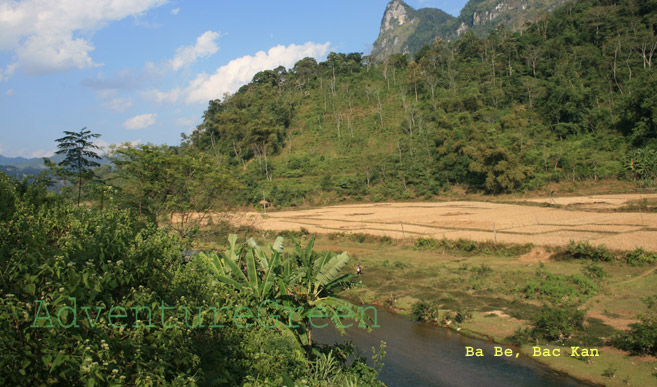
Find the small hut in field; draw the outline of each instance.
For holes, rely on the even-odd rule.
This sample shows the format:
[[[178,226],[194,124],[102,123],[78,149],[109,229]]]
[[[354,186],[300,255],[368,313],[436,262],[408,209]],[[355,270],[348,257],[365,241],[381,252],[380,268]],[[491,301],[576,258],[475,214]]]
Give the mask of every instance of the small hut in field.
[[[262,199],[264,200],[259,201],[260,206],[262,206],[264,212],[266,213],[266,209],[272,207],[272,204],[266,200]]]

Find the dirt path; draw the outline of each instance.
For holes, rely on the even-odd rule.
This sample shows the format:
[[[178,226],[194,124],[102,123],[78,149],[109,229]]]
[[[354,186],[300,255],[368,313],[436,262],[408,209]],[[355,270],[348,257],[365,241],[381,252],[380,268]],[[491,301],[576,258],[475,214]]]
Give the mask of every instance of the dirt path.
[[[634,282],[651,274],[657,271],[657,267],[655,267],[637,276],[627,280],[615,283],[615,286]]]
[[[574,211],[561,209],[525,205],[467,201],[457,202],[387,203],[344,205],[294,211],[269,212],[266,217],[256,212],[242,214],[240,223],[250,224],[258,228],[274,230],[298,230],[302,228],[315,233],[362,233],[376,235],[385,235],[399,239],[424,237],[456,239],[461,238],[478,241],[493,241],[509,243],[531,243],[541,246],[559,246],[567,244],[570,240],[585,241],[598,245],[603,244],[613,249],[630,250],[638,247],[657,252],[657,214],[647,214],[627,212],[592,212],[581,210]],[[635,200],[639,195],[609,195],[561,199],[576,203],[588,201],[618,207],[628,200]],[[645,198],[657,195],[640,195]]]

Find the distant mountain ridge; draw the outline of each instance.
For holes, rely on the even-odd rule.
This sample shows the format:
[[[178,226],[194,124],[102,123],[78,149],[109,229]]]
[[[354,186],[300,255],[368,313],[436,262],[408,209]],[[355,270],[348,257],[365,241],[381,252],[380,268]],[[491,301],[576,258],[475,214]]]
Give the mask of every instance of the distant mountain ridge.
[[[0,170],[10,176],[20,178],[30,175],[36,175],[43,171],[46,168],[43,161],[43,158],[39,157],[34,158],[14,157],[8,157],[0,155]],[[47,158],[52,161],[58,163],[64,159],[64,155],[54,155]]]
[[[37,175],[41,172],[46,169],[43,159],[43,157],[28,158],[20,157],[7,157],[0,154],[0,170],[10,176],[20,178],[31,175]],[[58,163],[64,160],[65,156],[62,154],[54,154],[55,155],[46,158],[53,162]],[[109,158],[103,156],[101,160],[97,160],[102,166],[110,162]]]
[[[407,53],[412,55],[426,45],[430,45],[436,37],[446,40],[452,40],[470,30],[481,36],[486,35],[498,25],[503,24],[514,30],[521,28],[525,23],[551,11],[570,0],[471,0],[464,6],[458,18],[450,15],[439,9],[431,8],[414,9],[401,0],[392,0],[387,5],[382,19],[379,36],[373,44],[372,55],[379,61],[392,54]]]

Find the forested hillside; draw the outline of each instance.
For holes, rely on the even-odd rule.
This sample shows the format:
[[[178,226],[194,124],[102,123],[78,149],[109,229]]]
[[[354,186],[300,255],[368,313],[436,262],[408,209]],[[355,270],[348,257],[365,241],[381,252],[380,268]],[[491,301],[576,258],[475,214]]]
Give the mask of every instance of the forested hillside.
[[[657,143],[657,79],[652,65],[657,44],[657,1],[615,1],[589,0],[564,6],[522,32],[512,33],[501,27],[482,39],[469,32],[451,44],[438,39],[412,58],[396,54],[377,64],[357,53],[347,54],[331,53],[322,64],[308,57],[288,70],[282,68],[258,73],[248,85],[221,101],[211,101],[200,126],[183,141],[183,147],[224,158],[240,181],[243,202],[256,204],[264,195],[276,205],[298,204],[332,191],[334,196],[378,200],[432,196],[453,185],[492,194],[542,189],[552,181],[608,178],[634,179],[647,184],[654,180]]]

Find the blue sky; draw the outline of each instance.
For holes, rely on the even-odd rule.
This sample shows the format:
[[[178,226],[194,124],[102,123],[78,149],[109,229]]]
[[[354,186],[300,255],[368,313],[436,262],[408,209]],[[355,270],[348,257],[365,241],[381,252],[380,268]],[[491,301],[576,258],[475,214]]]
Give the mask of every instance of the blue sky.
[[[235,91],[258,71],[283,65],[288,68],[307,55],[323,61],[329,52],[365,52],[377,37],[382,16],[388,0],[273,1],[89,0],[0,0],[0,154],[7,156],[38,157],[51,155],[56,147],[55,140],[65,130],[76,131],[84,127],[102,135],[98,145],[126,142],[179,144],[180,135],[199,124],[209,101]],[[467,0],[407,0],[413,8],[432,7],[457,15]]]

